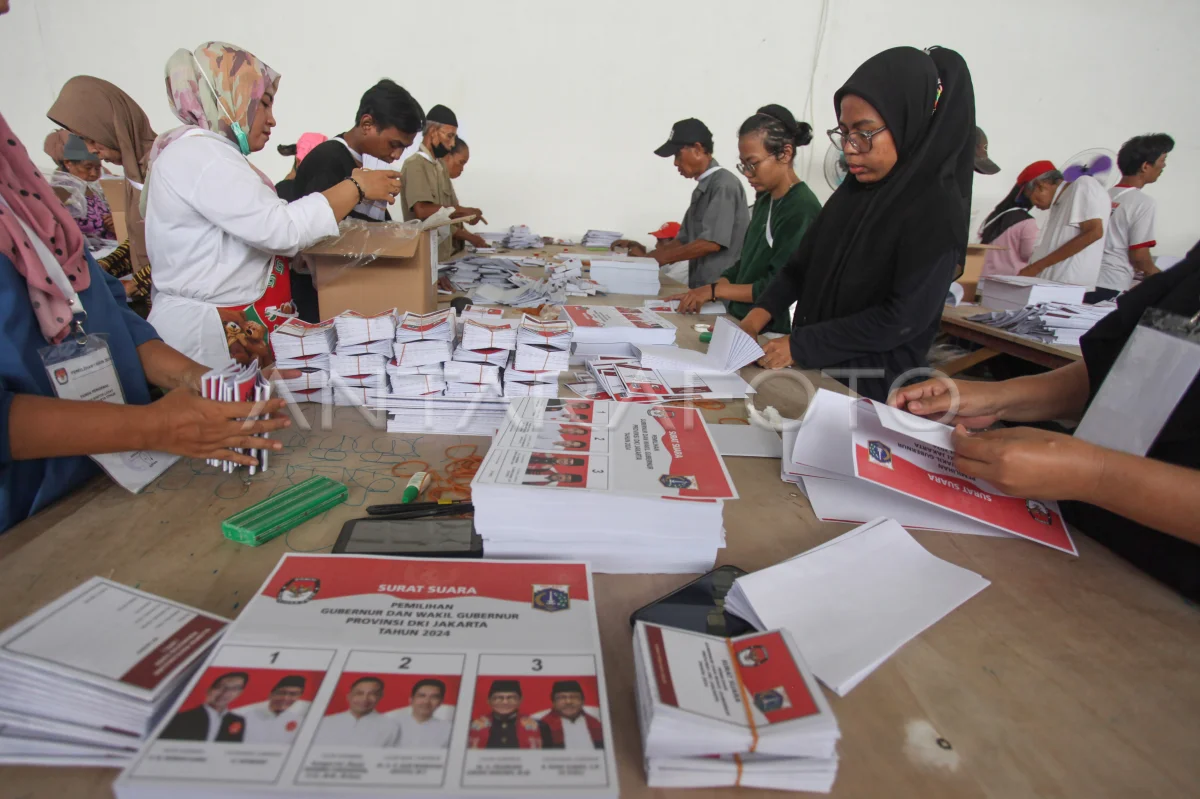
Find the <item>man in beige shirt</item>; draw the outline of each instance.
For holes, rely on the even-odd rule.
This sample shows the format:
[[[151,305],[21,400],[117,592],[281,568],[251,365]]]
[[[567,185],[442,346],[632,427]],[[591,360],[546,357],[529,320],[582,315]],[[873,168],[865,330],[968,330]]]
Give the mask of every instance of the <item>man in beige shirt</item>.
[[[475,221],[486,222],[478,208],[458,207],[448,172],[441,159],[450,153],[457,140],[457,118],[451,110],[440,104],[430,109],[427,115],[420,149],[406,160],[401,168],[402,182],[403,214],[405,220],[426,219],[435,214],[443,207],[457,208],[452,218],[463,219],[475,217]],[[453,257],[452,229],[447,226],[439,231],[438,261],[446,261]]]

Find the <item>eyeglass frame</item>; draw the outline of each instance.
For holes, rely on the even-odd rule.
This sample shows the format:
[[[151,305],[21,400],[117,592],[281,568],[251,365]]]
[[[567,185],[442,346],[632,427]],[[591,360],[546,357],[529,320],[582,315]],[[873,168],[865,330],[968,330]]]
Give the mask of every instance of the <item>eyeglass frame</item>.
[[[872,149],[873,145],[872,138],[889,128],[886,124],[874,130],[868,131],[848,131],[843,134],[840,126],[826,131],[827,135],[834,146],[841,152],[845,152],[845,142],[840,147],[837,140],[834,137],[835,134],[847,141],[852,143],[857,140],[853,138],[856,134],[862,137],[866,143],[866,149],[860,149],[858,145],[853,145],[854,152],[861,154],[869,153]]]
[[[739,173],[746,177],[751,177],[755,174],[758,167],[766,161],[770,160],[770,156],[767,158],[763,159],[752,164],[747,164],[741,160],[736,164],[736,168]]]

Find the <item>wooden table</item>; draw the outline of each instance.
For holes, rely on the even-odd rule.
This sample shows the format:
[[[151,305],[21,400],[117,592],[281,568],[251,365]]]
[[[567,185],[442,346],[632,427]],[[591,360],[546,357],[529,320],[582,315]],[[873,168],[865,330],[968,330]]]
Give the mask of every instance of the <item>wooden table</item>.
[[[953,375],[1002,352],[1051,369],[1062,367],[1082,358],[1082,351],[1076,346],[1049,344],[1024,337],[986,325],[969,321],[968,317],[993,310],[977,305],[965,306],[945,306],[940,328],[944,333],[979,344],[982,348],[942,365],[941,370],[949,375]]]
[[[916,531],[915,537],[934,554],[984,575],[994,584],[902,649],[844,699],[828,694],[842,730],[840,771],[832,796],[931,799],[1063,797],[1193,797],[1200,782],[1200,613],[1087,538],[1078,539],[1079,559],[1023,541]],[[0,625],[8,625],[95,574],[228,616],[235,616],[284,552],[328,550],[345,520],[362,515],[364,504],[397,500],[405,482],[390,475],[392,465],[417,456],[442,469],[449,445],[488,446],[483,438],[387,434],[372,427],[356,408],[337,408],[329,432],[292,426],[270,471],[250,481],[192,462],[180,462],[139,497],[99,480],[0,537]],[[683,575],[599,575],[594,580],[622,797],[779,797],[778,793],[741,790],[652,791],[645,786],[635,714],[629,613],[691,579]],[[775,459],[730,458],[727,462],[741,498],[725,505],[728,544],[718,562],[758,570],[829,540],[850,526],[816,521],[804,496],[781,480]],[[281,486],[299,481],[321,473],[350,485],[349,502],[257,549],[226,542],[220,535],[219,521]],[[0,797],[98,799],[111,796],[112,770],[9,767],[0,770]],[[795,372],[768,374],[755,401],[796,418],[806,402]],[[746,414],[740,402],[705,412],[710,422]],[[689,319],[679,327],[682,346],[698,344]],[[594,298],[596,303],[641,305],[641,297]],[[322,409],[306,405],[304,415],[311,424]],[[837,387],[819,376],[806,375],[816,386]],[[753,382],[761,372],[751,366],[742,374]]]

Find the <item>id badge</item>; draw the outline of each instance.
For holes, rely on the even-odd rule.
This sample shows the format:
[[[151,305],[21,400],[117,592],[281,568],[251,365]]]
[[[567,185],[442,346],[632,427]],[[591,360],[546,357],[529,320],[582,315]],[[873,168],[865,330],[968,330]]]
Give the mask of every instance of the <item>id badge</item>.
[[[1074,436],[1101,446],[1144,457],[1200,371],[1200,327],[1193,319],[1154,308],[1146,310],[1110,370],[1078,427]]]
[[[62,343],[42,348],[39,352],[57,396],[66,400],[106,402],[123,405],[126,401],[105,334],[69,336]],[[138,493],[177,460],[179,456],[149,451],[130,451],[90,456],[117,482],[131,492]]]

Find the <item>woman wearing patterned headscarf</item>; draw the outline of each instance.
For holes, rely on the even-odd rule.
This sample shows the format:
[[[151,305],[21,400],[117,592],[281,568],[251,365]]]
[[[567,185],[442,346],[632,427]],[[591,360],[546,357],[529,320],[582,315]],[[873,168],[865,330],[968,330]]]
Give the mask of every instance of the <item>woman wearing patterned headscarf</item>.
[[[154,283],[157,293],[150,321],[168,343],[195,360],[216,368],[232,357],[243,363],[256,359],[270,365],[269,330],[286,320],[291,310],[288,259],[320,239],[337,233],[337,224],[364,198],[391,202],[401,190],[397,172],[356,170],[352,177],[321,194],[311,195],[289,204],[278,197],[270,180],[247,160],[248,155],[265,147],[275,124],[272,109],[281,76],[249,52],[225,43],[208,42],[192,51],[179,49],[166,64],[166,83],[169,105],[184,125],[158,137],[150,154],[151,168],[142,202],[145,208],[148,250],[155,266]]]
[[[50,176],[50,182],[84,235],[90,250],[95,251],[105,246],[105,241],[115,239],[111,211],[98,182],[101,174],[99,157],[90,152],[81,138],[65,130],[57,130],[48,135],[44,143],[44,151],[59,168]]]
[[[129,239],[112,254],[101,260],[101,266],[116,278],[131,274],[135,277],[126,287],[131,299],[140,304],[139,313],[145,314],[144,302],[149,299],[151,284],[150,263],[146,251],[144,222],[138,207],[138,200],[144,183],[150,150],[156,135],[145,113],[129,95],[110,82],[91,76],[76,76],[66,82],[47,114],[51,120],[82,138],[90,150],[102,160],[121,166],[125,176],[125,219]]]

